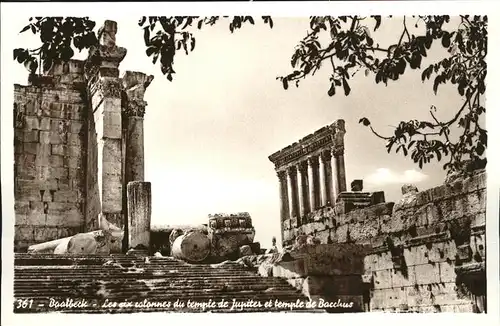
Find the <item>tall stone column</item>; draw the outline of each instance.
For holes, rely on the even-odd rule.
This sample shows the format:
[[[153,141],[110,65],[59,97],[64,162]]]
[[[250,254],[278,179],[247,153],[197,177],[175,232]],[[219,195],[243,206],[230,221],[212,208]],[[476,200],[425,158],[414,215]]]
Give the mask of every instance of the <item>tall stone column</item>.
[[[324,158],[325,172],[325,199],[326,197],[325,205],[332,205],[333,202],[332,197],[332,171],[331,158],[331,154],[329,150],[327,150],[322,153]]]
[[[305,208],[304,187],[304,172],[302,167],[302,163],[298,163],[296,166],[297,172],[297,188],[299,203],[299,213],[297,214],[298,220],[301,220],[305,215]]]
[[[326,191],[327,193],[326,184],[325,158],[322,152],[319,156],[319,169],[320,189],[320,206],[325,206],[327,203],[327,196]]]
[[[282,171],[281,171],[277,173],[277,174],[279,181],[279,185],[280,207],[280,217],[281,221],[283,221],[288,218],[287,217],[287,212],[288,206],[287,195],[286,190],[287,192],[286,173]]]
[[[134,181],[128,183],[127,187],[128,223],[128,243],[130,248],[135,248],[140,245],[141,245],[149,249],[150,245],[151,210],[151,183],[149,182]]]
[[[143,123],[145,111],[147,103],[144,99],[144,93],[155,76],[148,76],[144,73],[127,71],[122,78],[122,84],[125,90],[125,94],[122,99],[122,104],[124,128],[126,132],[125,139],[126,146],[125,161],[125,185],[132,181],[144,181],[144,136]]]
[[[123,212],[122,140],[122,128],[121,97],[122,87],[119,77],[119,65],[126,55],[126,49],[116,45],[117,22],[107,20],[99,30],[99,45],[89,51],[89,56],[85,64],[85,73],[88,84],[88,91],[91,104],[90,112],[94,112],[94,117],[98,143],[98,182],[100,191],[101,211],[106,220],[123,229],[125,228]]]
[[[337,162],[338,178],[338,182],[339,192],[344,192],[347,190],[346,183],[345,166],[344,157],[343,153],[342,153],[338,155],[336,162]]]
[[[347,187],[346,186],[346,177],[344,157],[344,137],[346,132],[345,128],[345,124],[344,120],[338,119],[333,125],[333,134],[334,150],[336,154],[336,167],[338,178],[338,189],[339,193],[346,191]]]
[[[286,172],[287,189],[288,201],[288,208],[289,218],[291,219],[293,218],[295,214],[293,192],[293,178],[291,169],[287,169]]]
[[[284,171],[278,171],[277,174],[279,181],[279,185],[280,207],[280,227],[282,243],[284,240],[284,222],[288,217],[288,208],[287,185],[287,181],[286,172]]]
[[[332,170],[331,177],[331,186],[332,184],[331,190],[332,206],[334,205],[338,196],[340,190],[339,189],[338,165],[338,158],[337,158],[335,149],[331,149],[331,166]]]
[[[308,188],[309,202],[309,206],[310,212],[314,211],[316,208],[316,202],[315,183],[316,183],[314,179],[314,162],[312,157],[308,157],[307,161],[308,173],[308,183],[309,187]]]

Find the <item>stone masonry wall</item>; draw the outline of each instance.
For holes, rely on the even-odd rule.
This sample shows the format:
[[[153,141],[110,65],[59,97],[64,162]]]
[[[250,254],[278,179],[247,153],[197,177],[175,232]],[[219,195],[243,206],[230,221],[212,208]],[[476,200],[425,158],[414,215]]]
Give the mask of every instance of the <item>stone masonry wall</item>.
[[[35,243],[65,237],[83,231],[84,227],[85,195],[84,158],[86,101],[83,86],[82,63],[73,59],[68,64],[56,66],[47,76],[39,77],[33,76],[29,86],[15,85],[14,98],[14,140],[15,162],[14,166],[15,212],[15,250],[20,251]]]
[[[450,183],[421,192],[407,193],[399,203],[384,203],[344,213],[344,203],[340,202],[333,208],[324,208],[315,212],[309,216],[309,223],[300,226],[290,225],[290,220],[285,220],[283,225],[284,245],[292,244],[299,234],[313,235],[323,243],[353,243],[367,245],[372,247],[364,259],[364,279],[370,283],[370,295],[365,304],[372,311],[467,312],[484,311],[486,290],[485,273],[485,221],[486,199],[486,173],[482,172],[466,179]],[[467,281],[468,275],[472,275],[472,280]]]

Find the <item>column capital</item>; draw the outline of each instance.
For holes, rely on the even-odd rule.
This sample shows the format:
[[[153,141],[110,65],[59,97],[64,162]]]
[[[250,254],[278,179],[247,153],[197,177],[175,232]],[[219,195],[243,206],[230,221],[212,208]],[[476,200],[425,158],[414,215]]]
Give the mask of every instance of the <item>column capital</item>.
[[[143,117],[145,113],[145,110],[147,103],[144,99],[145,92],[148,87],[153,80],[155,76],[145,74],[140,72],[126,71],[122,77],[121,80],[124,92],[122,99],[123,113],[129,116],[136,116]]]
[[[296,167],[293,165],[292,165],[288,167],[287,166],[286,171],[287,175],[293,176],[294,175],[297,173],[297,167]]]
[[[287,172],[284,170],[279,170],[281,171],[277,171],[276,174],[280,181],[282,181],[286,179]]]
[[[321,156],[322,158],[325,162],[330,160],[332,156],[331,150],[327,149],[321,152]]]
[[[97,82],[97,89],[101,92],[104,97],[121,98],[122,87],[120,83],[120,82],[113,78],[103,78],[103,79]]]
[[[308,168],[309,167],[313,167],[317,165],[318,163],[318,158],[315,156],[309,156],[306,161],[307,161]]]
[[[146,101],[135,99],[130,100],[132,101],[126,100],[122,101],[124,102],[122,106],[122,113],[128,117],[144,117],[145,113],[145,110],[147,103]]]
[[[326,150],[322,150],[318,156],[321,163],[325,164],[330,158],[330,151]]]
[[[304,172],[305,169],[307,169],[308,163],[305,161],[300,161],[296,163],[296,167],[297,171],[301,173]]]
[[[337,153],[341,151],[343,152],[344,144],[344,137],[346,132],[345,125],[345,121],[341,119],[340,119],[336,121],[331,125],[331,126],[333,133],[332,137],[333,147],[338,148],[338,152]]]
[[[331,151],[331,155],[336,157],[342,155],[344,155],[344,145],[336,145],[332,147],[330,151]]]

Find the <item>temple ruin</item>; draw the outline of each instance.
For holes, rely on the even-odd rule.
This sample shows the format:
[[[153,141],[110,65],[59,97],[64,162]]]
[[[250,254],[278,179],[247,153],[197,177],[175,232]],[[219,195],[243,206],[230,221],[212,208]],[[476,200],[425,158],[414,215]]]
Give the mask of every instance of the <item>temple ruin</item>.
[[[479,170],[468,176],[421,192],[414,185],[402,185],[402,198],[397,202],[386,202],[383,191],[363,192],[363,180],[352,180],[350,192],[346,190],[343,141],[345,133],[344,121],[338,120],[268,157],[274,163],[279,179],[282,241],[285,250],[303,247],[304,254],[296,254],[293,262],[283,262],[274,265],[273,274],[285,277],[298,288],[307,289],[309,295],[333,299],[349,297],[360,311],[437,312],[486,312],[485,226],[486,222],[486,172]],[[343,254],[343,259],[335,258]]]
[[[280,300],[284,302],[346,302],[346,307],[316,307],[307,311],[352,312],[375,311],[416,312],[486,312],[485,226],[486,222],[486,174],[483,170],[431,189],[420,191],[413,185],[404,185],[399,202],[385,202],[384,191],[365,192],[362,180],[352,180],[350,192],[347,188],[344,157],[345,122],[338,120],[269,156],[278,175],[280,215],[275,218],[281,225],[283,251],[277,252],[276,246],[265,251],[254,239],[256,231],[249,213],[211,214],[204,225],[151,227],[151,184],[144,181],[144,120],[146,105],[144,94],[154,77],[138,72],[125,72],[120,77],[119,66],[127,51],[116,44],[117,23],[107,20],[99,32],[99,46],[91,50],[87,59],[56,64],[42,75],[31,75],[27,86],[14,85],[14,149],[15,231],[14,292],[16,300],[33,300],[33,306],[15,305],[15,312],[47,312],[50,298],[84,298],[96,304],[86,310],[67,307],[59,311],[81,312],[196,311],[195,307],[153,306],[144,304],[148,300],[245,300]],[[105,299],[139,301],[145,305],[116,307],[101,305]],[[241,311],[286,311],[285,306],[256,306]],[[222,307],[203,311],[228,311]]]
[[[144,93],[154,77],[138,72],[126,71],[120,78],[119,65],[126,55],[126,49],[115,45],[117,26],[115,22],[107,21],[99,31],[99,46],[91,50],[86,61],[77,60],[56,64],[43,75],[30,75],[29,86],[15,85],[14,119],[15,137],[14,145],[15,151],[15,251],[24,251],[31,245],[83,233],[95,231],[100,228],[99,214],[110,223],[123,231],[123,240],[111,250],[116,251],[141,244],[148,247],[150,216],[150,184],[144,181],[144,150],[143,121],[147,104],[144,100]]]

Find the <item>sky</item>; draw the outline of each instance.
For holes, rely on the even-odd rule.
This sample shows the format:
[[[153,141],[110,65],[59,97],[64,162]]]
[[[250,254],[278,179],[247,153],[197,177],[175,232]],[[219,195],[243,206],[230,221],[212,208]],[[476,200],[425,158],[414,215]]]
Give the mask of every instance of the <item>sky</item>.
[[[430,164],[421,170],[410,159],[397,154],[388,154],[383,141],[372,135],[368,129],[357,122],[362,117],[367,117],[378,131],[387,134],[403,119],[428,119],[430,105],[438,107],[438,116],[444,119],[451,116],[461,101],[455,89],[443,86],[435,97],[430,83],[421,83],[420,72],[409,72],[396,82],[386,85],[374,83],[374,76],[365,77],[361,71],[350,83],[353,92],[347,97],[340,93],[332,97],[327,96],[329,69],[328,64],[314,76],[302,81],[299,88],[291,87],[285,91],[276,77],[291,72],[290,58],[296,45],[305,34],[309,24],[309,18],[275,18],[272,30],[258,19],[255,26],[249,25],[231,34],[227,22],[221,21],[215,26],[195,31],[196,49],[188,55],[176,55],[174,67],[176,73],[171,83],[161,74],[159,65],[153,65],[145,53],[142,31],[138,25],[138,20],[118,20],[117,45],[127,48],[128,52],[120,67],[121,72],[128,70],[144,72],[156,76],[146,93],[147,106],[144,125],[145,143],[145,180],[152,182],[152,223],[164,225],[208,223],[208,214],[219,213],[250,212],[256,231],[256,239],[265,247],[270,246],[272,236],[280,239],[278,178],[267,156],[339,118],[346,121],[345,150],[346,177],[348,190],[353,179],[363,179],[365,191],[384,191],[386,201],[397,201],[400,197],[402,184],[411,183],[424,190],[440,184],[444,181],[445,173],[440,165]],[[397,41],[401,28],[401,18],[383,22],[378,34],[373,34],[382,45]],[[11,31],[21,48],[36,43],[37,39],[28,33],[15,35],[28,22],[20,16]],[[27,73],[22,65],[16,65],[15,83],[27,84]],[[425,66],[441,56],[443,51],[438,47],[422,65]],[[112,14],[105,17],[93,16],[99,27],[105,19],[113,19]]]

